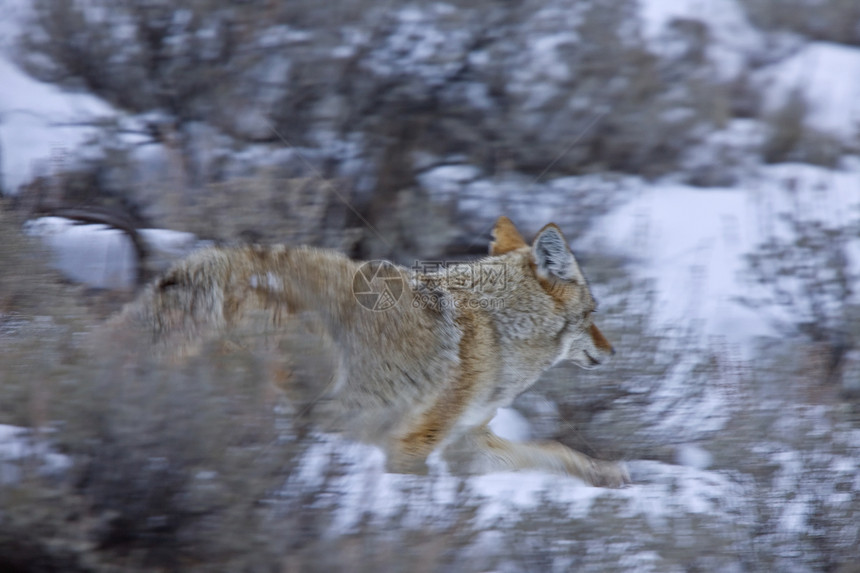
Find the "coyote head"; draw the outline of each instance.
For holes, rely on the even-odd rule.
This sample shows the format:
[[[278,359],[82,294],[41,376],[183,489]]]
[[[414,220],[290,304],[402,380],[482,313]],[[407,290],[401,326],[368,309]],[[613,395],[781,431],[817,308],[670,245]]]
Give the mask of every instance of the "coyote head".
[[[521,271],[517,272],[525,282],[535,281],[538,286],[526,290],[537,293],[532,302],[533,311],[529,321],[541,325],[543,330],[549,330],[557,350],[553,362],[569,360],[586,369],[593,369],[606,363],[614,353],[612,346],[593,322],[593,315],[596,310],[596,304],[586,280],[560,229],[552,222],[539,231],[531,245],[526,243],[509,218],[499,217],[493,232],[494,241],[490,244],[490,255],[495,256],[511,254],[513,261],[522,261]]]

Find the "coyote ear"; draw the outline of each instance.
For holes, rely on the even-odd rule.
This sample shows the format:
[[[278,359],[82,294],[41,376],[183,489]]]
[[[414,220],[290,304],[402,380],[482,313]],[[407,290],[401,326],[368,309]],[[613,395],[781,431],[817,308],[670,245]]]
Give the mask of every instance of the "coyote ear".
[[[516,249],[527,245],[511,220],[505,216],[501,216],[497,221],[492,233],[494,239],[490,244],[490,249],[489,251],[491,255],[501,255]]]
[[[570,250],[566,241],[559,228],[551,222],[540,231],[533,242],[532,251],[538,274],[543,278],[553,277],[559,279],[583,283],[584,279],[574,256]]]

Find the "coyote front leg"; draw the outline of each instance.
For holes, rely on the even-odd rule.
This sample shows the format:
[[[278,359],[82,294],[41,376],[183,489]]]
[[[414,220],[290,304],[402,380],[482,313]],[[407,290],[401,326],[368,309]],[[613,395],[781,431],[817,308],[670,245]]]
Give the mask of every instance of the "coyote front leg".
[[[496,435],[484,424],[471,430],[445,450],[445,458],[454,471],[460,473],[483,473],[498,471],[531,469],[549,471],[556,473],[576,476],[595,486],[618,487],[631,483],[626,467],[621,463],[597,460],[554,441],[526,442],[520,443],[507,440]]]

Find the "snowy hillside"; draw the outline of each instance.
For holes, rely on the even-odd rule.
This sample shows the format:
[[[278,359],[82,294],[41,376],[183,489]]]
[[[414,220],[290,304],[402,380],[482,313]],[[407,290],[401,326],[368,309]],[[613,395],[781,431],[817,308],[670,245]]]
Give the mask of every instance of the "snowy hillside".
[[[674,184],[644,185],[637,196],[602,220],[593,233],[596,248],[607,248],[622,252],[633,259],[638,272],[655,280],[658,294],[657,317],[666,324],[692,324],[705,336],[721,336],[730,344],[749,349],[755,337],[774,334],[765,314],[742,306],[737,300],[756,288],[744,278],[745,256],[779,229],[779,214],[790,214],[796,201],[806,216],[845,225],[860,206],[860,170],[829,170],[801,164],[784,164],[764,167],[733,188],[698,189]],[[789,183],[796,186],[794,194],[785,192]]]
[[[0,97],[0,171],[2,188],[12,192],[38,175],[49,175],[68,166],[75,156],[76,150],[97,133],[97,127],[88,124],[115,116],[114,110],[99,98],[86,94],[73,94],[55,86],[38,81],[24,73],[11,58],[13,40],[16,35],[16,25],[26,14],[26,3],[19,0],[2,0],[0,7],[4,14],[4,21],[0,26],[0,44],[3,54],[0,58],[0,75],[3,85]]]

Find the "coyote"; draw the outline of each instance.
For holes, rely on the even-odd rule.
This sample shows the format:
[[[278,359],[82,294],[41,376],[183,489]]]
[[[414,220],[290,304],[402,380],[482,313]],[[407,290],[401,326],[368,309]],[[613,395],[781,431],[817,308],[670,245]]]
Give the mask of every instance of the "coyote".
[[[261,246],[204,249],[190,255],[157,280],[115,320],[119,326],[141,326],[155,342],[157,351],[175,361],[196,353],[206,341],[220,340],[227,348],[260,351],[271,358],[267,371],[273,383],[289,396],[300,384],[297,364],[312,357],[311,377],[316,399],[324,398],[354,438],[378,445],[386,452],[389,471],[423,474],[428,456],[437,451],[455,473],[481,473],[506,470],[536,469],[577,476],[590,484],[617,487],[630,481],[623,464],[596,460],[555,442],[511,442],[493,434],[487,426],[498,408],[508,405],[549,367],[566,359],[588,370],[606,363],[614,351],[592,320],[596,301],[559,227],[548,223],[528,245],[509,218],[501,217],[494,227],[489,257],[474,262],[431,268],[406,269],[381,260],[362,264],[334,251],[309,247]],[[305,350],[297,350],[296,341],[303,341]]]

